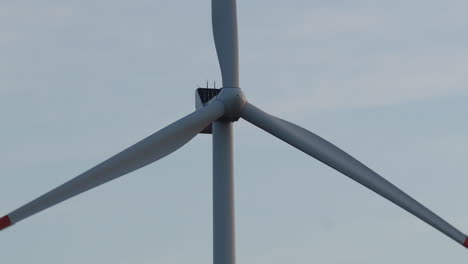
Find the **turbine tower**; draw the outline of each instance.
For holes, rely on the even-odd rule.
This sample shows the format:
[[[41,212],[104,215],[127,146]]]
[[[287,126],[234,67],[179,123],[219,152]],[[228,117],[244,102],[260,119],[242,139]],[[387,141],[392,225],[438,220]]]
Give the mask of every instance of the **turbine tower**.
[[[222,76],[222,89],[198,89],[196,93],[197,107],[196,111],[178,120],[96,166],[8,214],[0,219],[0,230],[5,228],[39,212],[79,194],[152,163],[170,154],[184,145],[201,132],[212,132],[213,146],[213,263],[218,264],[235,264],[234,196],[233,133],[233,123],[241,118],[249,122],[354,180],[412,214],[460,244],[468,248],[468,239],[466,235],[385,179],[345,152],[319,136],[305,129],[287,121],[268,114],[247,101],[240,87],[239,80],[239,67],[236,0],[212,0],[212,19],[214,39]]]

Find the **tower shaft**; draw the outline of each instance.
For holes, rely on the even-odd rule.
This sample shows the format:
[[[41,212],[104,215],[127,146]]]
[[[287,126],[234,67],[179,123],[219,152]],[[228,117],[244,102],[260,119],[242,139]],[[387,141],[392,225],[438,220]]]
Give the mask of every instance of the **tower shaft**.
[[[213,264],[235,264],[235,221],[234,198],[234,179],[233,156],[233,131],[232,122],[226,121],[217,121],[213,123]]]

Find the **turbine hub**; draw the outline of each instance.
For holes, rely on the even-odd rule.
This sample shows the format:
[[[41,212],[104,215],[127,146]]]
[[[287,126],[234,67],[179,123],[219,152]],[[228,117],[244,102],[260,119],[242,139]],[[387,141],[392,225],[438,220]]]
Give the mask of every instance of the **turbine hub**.
[[[241,89],[239,88],[224,87],[220,91],[218,95],[216,96],[215,100],[219,101],[223,103],[225,107],[225,115],[221,118],[230,121],[237,121],[240,117],[242,111],[247,101],[245,96]]]
[[[233,122],[238,120],[243,109],[247,101],[245,96],[240,88],[232,87],[225,87],[220,89],[212,88],[198,88],[195,93],[195,102],[196,110],[207,105],[211,102],[216,101],[223,103],[225,111],[225,114],[220,119]],[[211,133],[211,126],[201,132],[203,133]]]

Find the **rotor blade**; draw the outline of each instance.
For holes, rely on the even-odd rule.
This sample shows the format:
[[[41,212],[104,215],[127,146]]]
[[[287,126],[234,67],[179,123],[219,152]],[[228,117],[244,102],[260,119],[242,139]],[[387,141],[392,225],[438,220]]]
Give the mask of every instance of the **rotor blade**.
[[[25,205],[17,209],[4,217],[0,218],[0,230],[10,225],[20,221],[34,214],[72,197],[116,178],[124,175],[145,166],[166,156],[181,147],[188,142],[211,123],[221,117],[224,113],[224,104],[218,101],[213,102],[184,117],[155,133],[96,166]]]
[[[239,87],[239,73],[238,50],[238,38],[237,25],[236,4],[236,0],[212,0],[212,23],[214,39],[215,44],[222,75],[223,87]]]
[[[382,177],[351,156],[329,142],[315,134],[289,122],[273,116],[266,113],[251,104],[247,103],[244,108],[241,117],[249,122],[273,135],[349,177],[399,206],[445,234],[457,242],[468,248],[468,239],[466,235],[462,233],[444,220]]]

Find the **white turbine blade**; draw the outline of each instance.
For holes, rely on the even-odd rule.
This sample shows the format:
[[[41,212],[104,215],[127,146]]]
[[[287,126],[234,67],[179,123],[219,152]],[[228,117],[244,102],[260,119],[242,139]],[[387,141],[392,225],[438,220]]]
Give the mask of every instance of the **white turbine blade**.
[[[65,183],[10,213],[0,219],[0,230],[10,225],[20,221],[34,214],[72,197],[121,176],[143,167],[162,158],[178,149],[188,142],[211,123],[221,117],[224,113],[224,104],[218,101],[214,101],[206,106],[184,117],[144,139],[107,160]]]
[[[212,0],[212,23],[214,39],[222,76],[223,83],[223,87],[239,87],[239,78],[238,45],[237,20],[236,9],[236,0]]]
[[[440,231],[457,242],[468,248],[468,239],[466,235],[462,233],[444,220],[395,186],[360,162],[326,140],[313,133],[287,121],[281,119],[268,114],[248,103],[244,107],[241,117],[249,122],[273,135],[349,177],[399,206]]]

